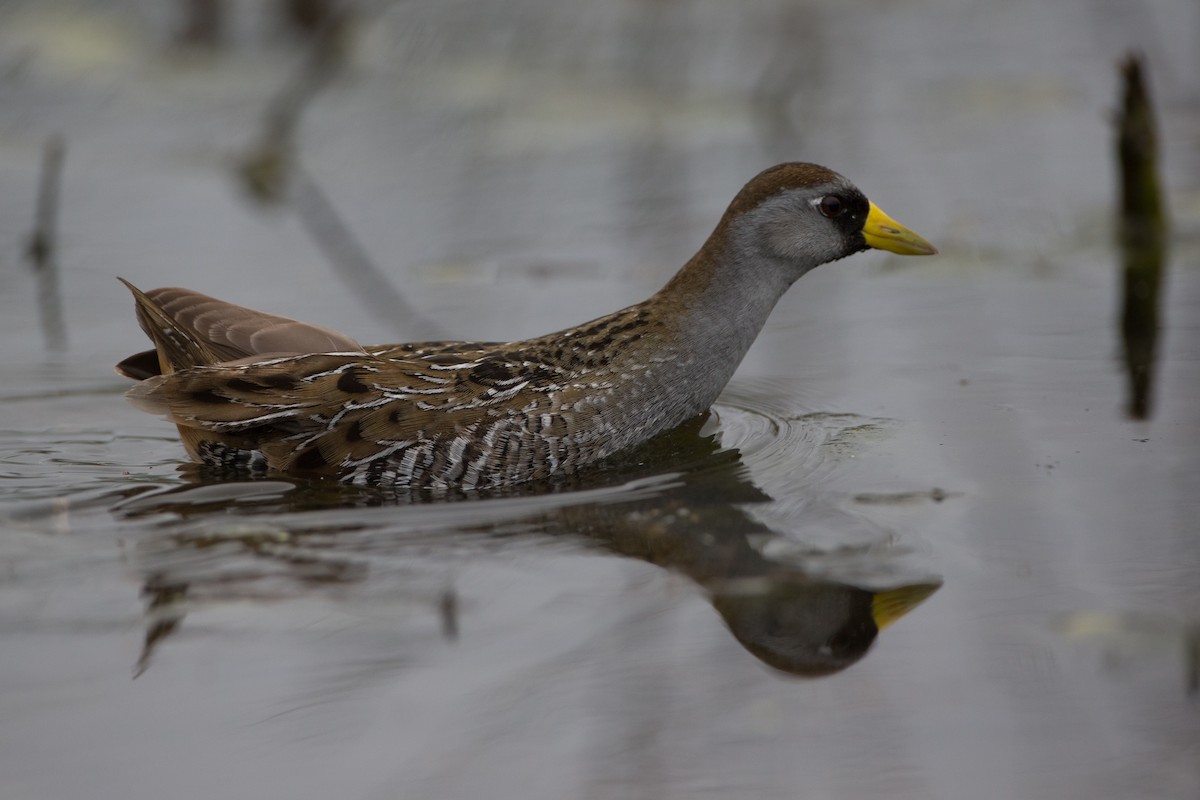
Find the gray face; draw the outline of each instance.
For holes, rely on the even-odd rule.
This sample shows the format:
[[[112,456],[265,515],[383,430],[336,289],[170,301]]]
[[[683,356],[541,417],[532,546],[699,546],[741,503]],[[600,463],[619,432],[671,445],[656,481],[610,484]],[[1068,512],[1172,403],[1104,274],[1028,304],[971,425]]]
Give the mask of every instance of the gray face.
[[[770,197],[745,215],[741,221],[738,238],[744,246],[757,241],[759,248],[758,255],[771,261],[787,272],[787,279],[792,282],[816,266],[854,254],[868,248],[861,231],[870,206],[860,191],[847,182],[832,182],[818,186],[784,190]]]

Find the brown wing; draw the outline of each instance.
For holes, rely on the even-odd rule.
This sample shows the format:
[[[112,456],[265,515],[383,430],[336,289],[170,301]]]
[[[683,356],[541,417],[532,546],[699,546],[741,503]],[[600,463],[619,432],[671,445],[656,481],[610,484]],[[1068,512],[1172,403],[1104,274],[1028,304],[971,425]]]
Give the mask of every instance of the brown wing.
[[[625,425],[611,403],[615,385],[630,378],[609,364],[608,350],[621,335],[630,343],[640,339],[649,320],[637,306],[557,334],[515,343],[431,342],[363,347],[335,331],[248,309],[184,289],[159,289],[144,293],[126,283],[135,296],[140,324],[157,346],[155,351],[126,359],[117,369],[144,382],[129,392],[130,400],[146,410],[163,413],[177,425],[190,456],[210,464],[316,473],[369,484],[469,487],[515,483],[573,469],[654,430],[657,418],[651,415],[641,427]]]
[[[162,413],[182,428],[231,446],[262,451],[270,468],[346,477],[373,465],[405,471],[392,481],[455,480],[474,464],[477,471],[538,460],[526,443],[551,441],[575,433],[591,415],[586,408],[569,415],[542,413],[555,409],[574,388],[560,385],[562,370],[551,365],[493,355],[472,359],[448,354],[389,360],[365,354],[316,354],[249,359],[187,369],[149,379],[128,392],[131,400],[145,410]]]

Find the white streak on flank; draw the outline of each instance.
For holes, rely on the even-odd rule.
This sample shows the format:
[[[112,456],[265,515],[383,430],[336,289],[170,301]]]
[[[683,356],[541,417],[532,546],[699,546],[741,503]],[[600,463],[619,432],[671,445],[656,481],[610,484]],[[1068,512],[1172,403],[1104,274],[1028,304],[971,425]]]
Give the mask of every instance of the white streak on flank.
[[[418,453],[417,448],[410,448],[404,454],[398,466],[398,472],[406,476],[411,476],[414,468]]]
[[[302,356],[285,356],[276,358],[236,365],[233,369],[240,372],[244,372],[254,368],[277,365],[283,363],[295,361]],[[202,367],[205,369],[210,369],[214,370],[227,368],[218,364],[210,367]]]
[[[343,417],[351,410],[347,404],[324,424],[326,431],[333,430],[340,422]]]
[[[498,428],[501,422],[495,421],[487,426],[481,439],[485,451],[489,451],[493,448]]]
[[[301,380],[305,382],[311,382],[321,378],[342,373],[348,370],[353,369],[374,373],[379,372],[379,368],[364,363],[360,361],[346,363],[341,365],[336,368],[318,373],[314,373],[303,376]],[[361,356],[364,354],[343,353],[327,354],[327,355],[342,356]],[[258,362],[255,366],[267,362]]]
[[[343,468],[357,468],[377,460],[387,458],[397,451],[414,444],[412,440],[406,440],[404,441],[396,442],[376,452],[361,459],[353,461],[344,460],[340,466]]]
[[[466,489],[473,489],[478,486],[480,473],[482,467],[489,454],[485,453],[478,456],[468,464],[461,482],[462,487]]]
[[[346,414],[350,412],[380,407],[389,404],[393,399],[386,396],[375,400],[358,403],[351,401],[344,402],[340,410],[324,424],[326,430],[331,430],[335,428]]]
[[[376,408],[386,405],[392,402],[392,398],[385,396],[374,400],[357,403],[351,400],[345,402],[343,406],[343,411],[349,411]]]
[[[338,374],[344,371],[348,365],[344,365],[338,368],[318,373],[314,373],[303,376],[302,381],[305,382],[312,382],[325,377]]]
[[[502,391],[497,392],[495,389],[490,389],[485,393],[489,398],[490,401],[501,401],[509,399],[517,394],[528,385],[529,381],[524,379],[524,381]]]
[[[291,437],[286,440],[293,442],[291,450],[294,454],[306,448],[311,444],[326,435],[329,431],[321,430],[306,436],[302,434],[297,434]]]
[[[447,390],[443,387],[439,387],[427,389],[418,389],[410,387],[396,387],[383,389],[376,384],[374,388],[383,391],[388,398],[398,400],[406,399],[411,395],[429,395],[446,394]]]
[[[429,368],[435,370],[441,370],[445,371],[452,370],[470,369],[480,365],[481,361],[475,361],[449,365],[435,364],[429,364]]]
[[[199,427],[211,430],[234,430],[259,425],[277,419],[295,417],[294,410],[290,409],[259,416],[245,420],[225,421],[202,420],[193,416],[186,417],[191,422],[197,423]]]
[[[461,461],[465,449],[469,442],[469,436],[461,435],[454,439],[449,448],[449,461],[452,463],[457,463]]]

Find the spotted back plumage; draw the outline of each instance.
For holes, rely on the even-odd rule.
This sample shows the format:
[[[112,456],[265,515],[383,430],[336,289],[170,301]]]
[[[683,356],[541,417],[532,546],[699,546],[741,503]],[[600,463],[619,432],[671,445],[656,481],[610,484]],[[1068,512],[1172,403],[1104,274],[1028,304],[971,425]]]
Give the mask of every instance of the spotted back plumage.
[[[627,363],[614,370],[611,354],[619,338],[623,347],[635,347],[653,321],[638,306],[551,337],[510,344],[443,342],[386,345],[341,353],[245,354],[245,347],[224,353],[240,357],[220,361],[200,339],[194,324],[184,324],[187,290],[134,291],[142,318],[164,324],[154,339],[169,350],[170,367],[131,390],[130,399],[143,409],[163,413],[178,425],[193,457],[212,466],[264,469],[328,476],[356,484],[382,484],[418,488],[473,488],[505,485],[567,472],[621,448],[628,437],[615,423],[614,393],[622,376],[631,378]],[[170,317],[155,300],[165,293],[177,307],[177,317]],[[212,314],[219,300],[191,293]],[[230,304],[225,312],[235,317],[241,308]]]

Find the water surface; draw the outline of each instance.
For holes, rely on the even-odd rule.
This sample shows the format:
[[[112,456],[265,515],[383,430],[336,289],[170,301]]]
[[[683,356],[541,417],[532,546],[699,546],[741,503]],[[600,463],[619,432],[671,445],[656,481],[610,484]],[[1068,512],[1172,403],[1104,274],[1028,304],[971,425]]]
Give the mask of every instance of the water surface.
[[[632,797],[1195,798],[1200,791],[1200,504],[1200,317],[1197,9],[1180,3],[791,3],[408,3],[363,10],[346,63],[300,115],[294,144],[312,192],[266,207],[246,191],[244,160],[261,144],[264,111],[295,72],[303,48],[260,9],[238,6],[226,46],[210,54],[177,50],[172,4],[0,3],[0,524],[0,786],[5,797]],[[341,329],[371,343],[447,335],[492,340],[536,335],[614,310],[654,292],[700,244],[739,185],[765,166],[789,158],[819,161],[847,174],[887,211],[943,248],[936,260],[866,254],[816,270],[788,294],[709,418],[585,479],[531,493],[430,502],[283,480],[214,483],[185,468],[171,427],[126,405],[110,365],[144,345],[117,273],[143,286],[180,285]],[[1129,420],[1117,321],[1120,260],[1112,228],[1116,60],[1130,47],[1145,49],[1159,107],[1172,230],[1153,405],[1148,421]],[[58,254],[68,349],[48,354],[40,337],[36,280],[23,261],[43,142],[53,132],[66,137]],[[379,276],[407,309],[380,312]],[[341,235],[377,273],[355,272]]]

